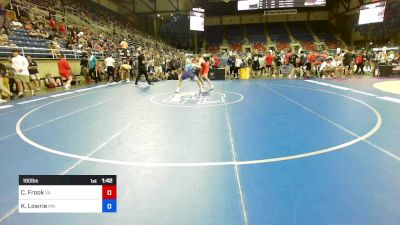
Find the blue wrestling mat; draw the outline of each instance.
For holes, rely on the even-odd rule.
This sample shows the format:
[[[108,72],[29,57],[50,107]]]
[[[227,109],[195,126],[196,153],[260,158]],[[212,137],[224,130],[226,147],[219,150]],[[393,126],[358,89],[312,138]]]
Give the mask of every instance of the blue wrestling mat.
[[[180,93],[174,93],[177,81],[158,82],[153,87],[135,88],[132,83],[79,90],[72,92],[18,100],[0,108],[1,121],[0,138],[1,153],[0,162],[1,172],[0,225],[80,225],[84,224],[113,225],[339,225],[400,225],[400,98],[371,88],[363,89],[333,81],[272,80],[271,81],[219,81],[214,82],[215,90],[199,94],[195,82],[185,81]],[[111,214],[23,214],[18,212],[18,178],[19,174],[114,174],[118,176],[118,212]]]

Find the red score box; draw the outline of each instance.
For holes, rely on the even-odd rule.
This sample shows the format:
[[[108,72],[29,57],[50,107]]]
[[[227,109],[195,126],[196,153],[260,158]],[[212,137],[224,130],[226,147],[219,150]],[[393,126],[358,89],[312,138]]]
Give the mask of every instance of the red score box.
[[[105,199],[116,199],[117,194],[116,185],[102,185],[102,198]]]

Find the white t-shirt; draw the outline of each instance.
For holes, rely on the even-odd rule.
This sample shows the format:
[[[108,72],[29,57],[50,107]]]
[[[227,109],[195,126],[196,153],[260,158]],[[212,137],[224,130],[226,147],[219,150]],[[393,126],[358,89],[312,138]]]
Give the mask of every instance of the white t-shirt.
[[[28,60],[24,57],[20,55],[17,56],[12,58],[12,68],[14,69],[14,73],[17,75],[24,75],[29,76],[28,66],[29,66]]]
[[[114,67],[115,65],[115,60],[111,57],[107,57],[105,60],[105,66],[107,67],[111,66],[109,67]]]
[[[235,65],[237,67],[241,67],[242,61],[243,63],[242,59],[238,58],[236,58]]]
[[[260,67],[266,67],[266,60],[265,62],[266,56],[262,56],[264,57],[259,57],[259,63]]]
[[[22,23],[21,23],[18,21],[13,21],[11,22],[12,26],[19,27],[23,27]]]

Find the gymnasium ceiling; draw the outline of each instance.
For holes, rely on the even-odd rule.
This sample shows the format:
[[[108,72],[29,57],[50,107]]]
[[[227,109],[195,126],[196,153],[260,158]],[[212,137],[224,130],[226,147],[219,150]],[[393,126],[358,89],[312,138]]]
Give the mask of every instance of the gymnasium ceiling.
[[[169,14],[177,12],[185,12],[190,11],[194,7],[201,7],[205,9],[208,15],[225,15],[238,14],[237,9],[237,0],[110,0],[118,5],[121,10],[120,11],[125,15],[162,14]],[[341,14],[352,11],[357,8],[364,0],[327,0],[327,7],[331,10],[336,11],[335,14]],[[300,8],[297,10],[313,10],[313,8]],[[248,11],[238,13],[250,13]]]

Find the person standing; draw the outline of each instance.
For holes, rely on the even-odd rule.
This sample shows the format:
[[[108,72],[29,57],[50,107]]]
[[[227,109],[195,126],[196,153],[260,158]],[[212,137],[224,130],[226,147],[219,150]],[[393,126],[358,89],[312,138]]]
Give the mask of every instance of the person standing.
[[[221,57],[220,60],[220,65],[225,71],[224,70],[225,74],[225,77],[228,78],[229,67],[228,62],[228,58],[225,52],[224,52]]]
[[[307,56],[303,50],[301,51],[300,52],[299,60],[300,64],[300,72],[302,73],[302,77],[303,79],[307,79],[306,69],[307,63]]]
[[[67,60],[65,56],[65,55],[62,54],[59,61],[58,62],[58,67],[59,73],[63,82],[66,82],[64,87],[66,91],[69,91],[70,89],[72,78],[71,73],[71,69],[70,65]]]
[[[229,72],[228,72],[230,79],[234,79],[236,68],[235,66],[236,60],[235,56],[231,55],[232,56],[229,56],[227,63],[227,64],[229,67]]]
[[[107,78],[109,83],[111,82],[110,79],[111,76],[113,82],[115,82],[115,75],[114,77],[115,69],[115,61],[112,56],[111,54],[105,59],[105,63],[107,74]]]
[[[273,58],[274,56],[273,65],[273,75],[274,79],[276,77],[281,77],[281,69],[280,71],[281,63],[281,58],[279,54],[275,53],[274,52]]]
[[[206,80],[209,85],[210,90],[213,90],[214,88],[209,78],[208,79],[208,74],[210,69],[210,65],[209,58],[207,57],[200,59],[200,64],[201,68],[199,76],[200,83],[202,84],[203,90],[204,88],[204,82],[203,77]]]
[[[145,57],[145,49],[140,49],[140,53],[138,57],[138,76],[136,77],[135,86],[138,86],[138,82],[142,75],[144,75],[149,85],[151,85],[153,84],[149,81],[148,76],[146,69],[146,62],[147,64]]]
[[[213,62],[213,68],[219,68],[220,66],[220,59],[217,54],[214,54],[213,59],[214,64]]]
[[[345,52],[343,58],[344,74],[344,76],[349,75],[351,75],[351,70],[352,72],[351,65],[351,64],[353,60],[353,53],[352,55],[351,51],[345,50]]]
[[[252,75],[253,78],[259,78],[260,76],[260,68],[259,57],[258,50],[254,50],[256,51],[252,54],[251,59]]]
[[[80,63],[81,70],[80,75],[81,75],[85,78],[87,83],[90,83],[91,80],[90,79],[88,66],[89,62],[88,63],[87,55],[85,54],[83,54]]]
[[[235,67],[234,74],[234,79],[239,79],[239,71],[242,66],[243,62],[243,61],[238,54],[235,59],[235,65],[234,63]]]
[[[301,68],[300,59],[300,57],[295,53],[293,53],[290,58],[290,59],[289,63],[291,64],[291,68],[292,68],[288,77],[290,79],[294,79],[298,78],[303,77],[303,72]],[[300,76],[297,76],[298,75]]]
[[[31,95],[34,96],[35,94],[34,88],[32,82],[30,81],[28,68],[29,64],[27,59],[19,54],[19,50],[15,49],[12,52],[13,57],[12,60],[12,67],[14,70],[15,77],[14,78],[17,84],[18,92],[18,97],[23,97],[23,83],[26,83],[31,91]]]
[[[88,61],[89,73],[90,77],[95,81],[96,85],[98,81],[98,74],[96,72],[96,68],[97,60],[95,56],[92,52],[88,52],[90,56],[89,55]]]
[[[13,96],[13,95],[8,88],[3,85],[3,77],[7,74],[7,70],[4,64],[0,63],[0,91],[1,91],[5,92],[11,99]],[[8,101],[2,99],[0,94],[0,103],[4,103]]]
[[[355,73],[356,73],[364,75],[364,68],[363,70],[364,64],[364,56],[362,52],[361,51],[357,54],[356,61],[356,68],[357,66]],[[359,71],[360,69],[360,73]]]
[[[31,56],[27,56],[27,58],[29,65],[28,70],[30,75],[30,79],[34,84],[36,89],[34,90],[39,91],[40,89],[40,78],[39,74],[38,67],[37,63],[34,61],[33,60]]]
[[[274,57],[273,56],[271,52],[270,50],[265,58],[265,62],[266,66],[267,76],[271,76],[272,75],[271,71],[272,73],[272,66]]]
[[[14,96],[17,95],[18,95],[18,91],[17,86],[14,75],[14,69],[12,67],[12,58],[10,55],[8,58],[8,63],[6,64],[5,65],[6,68],[8,73],[8,80],[9,87],[8,89],[12,92]]]
[[[199,93],[205,92],[200,81],[195,74],[196,69],[202,68],[194,62],[196,61],[194,59],[193,62],[188,63],[184,68],[183,73],[179,78],[178,81],[178,85],[176,89],[175,93],[179,93],[182,85],[183,80],[188,79],[195,80],[199,89]]]

